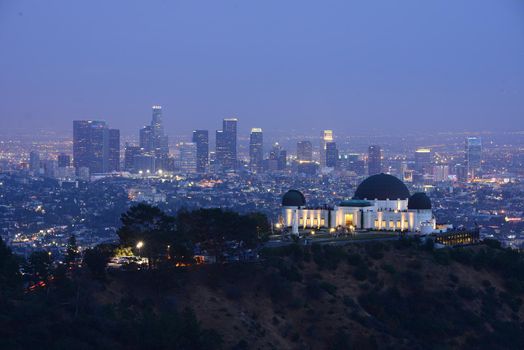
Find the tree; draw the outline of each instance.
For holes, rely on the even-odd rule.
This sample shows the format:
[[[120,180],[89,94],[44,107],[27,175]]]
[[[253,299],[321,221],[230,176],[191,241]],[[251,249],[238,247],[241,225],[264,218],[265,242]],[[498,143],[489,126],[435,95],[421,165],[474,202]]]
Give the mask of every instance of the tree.
[[[51,271],[52,263],[52,258],[50,252],[42,251],[35,251],[30,255],[29,260],[29,268],[34,278],[40,279],[45,281],[49,276]]]
[[[167,215],[158,208],[143,203],[132,207],[125,213],[121,216],[122,225],[117,233],[120,239],[121,245],[135,247],[139,250],[139,255],[144,255],[148,258],[149,268],[153,268],[161,257],[167,256],[167,247],[171,243],[174,233],[174,218]]]
[[[269,231],[269,224],[264,214],[255,214],[241,215],[232,211],[226,211],[216,208],[212,209],[199,209],[191,212],[183,210],[178,213],[176,221],[177,223],[177,234],[181,237],[189,237],[195,243],[199,243],[205,249],[209,250],[214,254],[219,262],[228,248],[228,242],[232,241],[238,243],[238,247],[254,247],[260,241],[260,237],[264,231]]]
[[[98,278],[104,278],[107,265],[112,255],[112,250],[108,249],[107,245],[100,245],[93,248],[85,250],[84,255],[83,262],[93,275]]]
[[[21,276],[19,270],[19,265],[17,261],[16,257],[12,252],[10,248],[9,249],[0,236],[0,293],[4,291],[5,289],[15,287],[19,285],[21,281]]]
[[[71,235],[68,241],[66,250],[65,263],[70,267],[71,267],[76,264],[80,256],[80,252],[76,241],[76,237],[73,235]]]

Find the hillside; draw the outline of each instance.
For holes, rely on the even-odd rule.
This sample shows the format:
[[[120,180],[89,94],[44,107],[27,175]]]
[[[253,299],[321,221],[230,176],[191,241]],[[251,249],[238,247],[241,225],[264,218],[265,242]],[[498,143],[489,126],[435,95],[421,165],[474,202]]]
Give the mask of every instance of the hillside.
[[[68,333],[68,343],[86,349],[107,346],[114,348],[138,348],[313,349],[400,349],[442,349],[446,348],[523,349],[524,345],[522,298],[524,294],[523,259],[520,254],[500,249],[494,244],[449,250],[437,250],[413,240],[405,240],[397,242],[352,244],[342,248],[326,246],[301,247],[293,245],[264,252],[264,259],[261,263],[198,266],[160,271],[111,272],[102,283],[83,275],[80,307],[57,305],[52,307],[56,333],[59,325],[71,320],[70,330],[78,323],[78,332]],[[37,318],[30,320],[42,333],[42,339],[58,348],[66,348],[61,340],[48,338],[48,327]],[[192,334],[199,344],[180,341],[181,334]],[[174,322],[170,315],[177,315]],[[195,317],[186,308],[193,310]]]

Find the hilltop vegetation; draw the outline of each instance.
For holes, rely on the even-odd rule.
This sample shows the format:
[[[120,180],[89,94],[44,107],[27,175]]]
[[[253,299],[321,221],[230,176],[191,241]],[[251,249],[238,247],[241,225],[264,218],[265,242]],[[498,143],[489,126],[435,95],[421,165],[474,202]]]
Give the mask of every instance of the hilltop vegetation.
[[[453,348],[476,349],[523,349],[524,343],[522,299],[524,295],[524,257],[516,252],[503,249],[494,240],[475,247],[435,250],[431,242],[423,243],[413,238],[393,242],[354,243],[344,247],[315,245],[304,247],[295,244],[275,249],[266,249],[261,252],[262,260],[257,262],[178,267],[158,263],[156,268],[131,271],[104,270],[108,247],[102,246],[84,253],[84,263],[81,268],[75,268],[77,252],[72,241],[67,265],[52,268],[44,254],[36,255],[26,263],[13,255],[4,244],[0,244],[0,349],[44,348],[49,349],[306,349],[442,349]],[[46,281],[46,285],[29,291],[25,288],[18,270],[22,263],[28,272]]]

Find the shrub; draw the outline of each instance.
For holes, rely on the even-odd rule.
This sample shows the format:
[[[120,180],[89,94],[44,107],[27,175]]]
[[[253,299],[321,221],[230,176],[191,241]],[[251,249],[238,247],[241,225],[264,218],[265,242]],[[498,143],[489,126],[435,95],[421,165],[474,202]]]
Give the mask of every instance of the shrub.
[[[369,270],[367,266],[364,264],[359,264],[353,273],[353,276],[359,281],[363,281],[367,279]]]
[[[331,295],[335,296],[337,288],[336,286],[328,282],[322,281],[319,286],[325,291]]]
[[[382,259],[384,255],[383,250],[384,252],[384,246],[385,245],[380,242],[373,242],[365,245],[367,254],[372,258],[376,260]]]
[[[475,298],[476,296],[476,295],[475,291],[471,288],[467,286],[460,286],[457,290],[457,295],[462,298],[470,300]]]
[[[411,260],[407,263],[407,267],[413,269],[417,269],[415,270],[421,269],[422,265],[420,261],[418,260]]]
[[[497,240],[493,239],[484,239],[483,242],[485,245],[491,248],[496,249],[501,249],[501,242]]]
[[[360,254],[356,253],[352,253],[348,255],[347,259],[349,264],[355,266],[361,264],[362,260],[362,258]]]
[[[441,265],[449,265],[451,261],[449,254],[449,252],[445,249],[437,249],[439,250],[435,250],[433,254],[435,262],[436,262]]]
[[[392,275],[396,273],[396,271],[395,267],[391,264],[383,264],[381,267],[383,270]]]

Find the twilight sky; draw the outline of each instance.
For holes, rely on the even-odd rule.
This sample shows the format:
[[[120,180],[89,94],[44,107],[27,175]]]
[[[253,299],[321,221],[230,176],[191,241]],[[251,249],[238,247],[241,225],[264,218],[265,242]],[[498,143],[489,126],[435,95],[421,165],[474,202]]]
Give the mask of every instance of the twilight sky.
[[[162,104],[168,134],[185,134],[196,128],[220,129],[222,117],[238,116],[242,133],[253,127],[261,127],[267,132],[292,129],[316,135],[321,128],[332,128],[339,134],[405,132],[435,130],[524,130],[524,0],[334,0],[318,1],[296,0],[140,0],[96,0],[82,1],[60,0],[0,0],[0,124],[2,130],[54,128],[71,134],[72,119],[102,119],[125,134],[137,133],[137,128],[150,121],[150,105]]]

